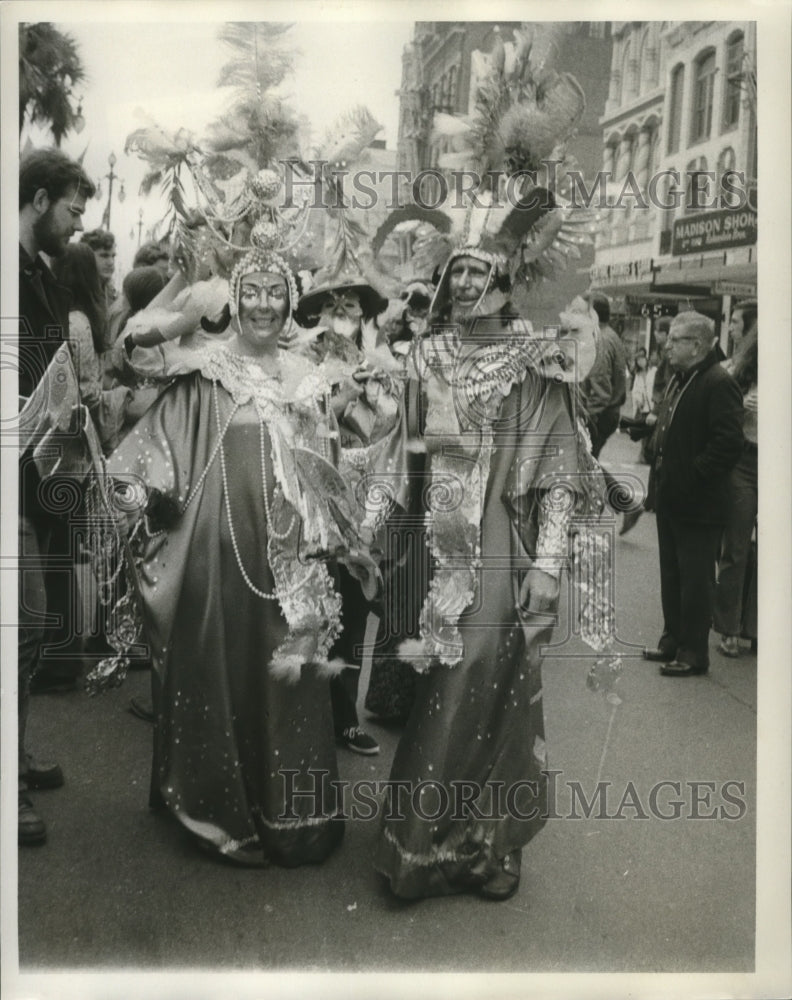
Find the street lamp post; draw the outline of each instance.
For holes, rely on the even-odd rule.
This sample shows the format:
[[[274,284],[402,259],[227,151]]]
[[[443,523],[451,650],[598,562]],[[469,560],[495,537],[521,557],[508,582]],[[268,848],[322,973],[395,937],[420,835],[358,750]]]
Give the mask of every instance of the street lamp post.
[[[103,219],[104,228],[109,231],[110,229],[113,184],[115,180],[120,180],[120,188],[118,194],[118,199],[122,204],[125,199],[124,181],[114,171],[114,167],[117,161],[115,154],[111,152],[108,158],[110,169],[109,174],[105,176],[108,181],[109,186],[108,193],[108,200]]]
[[[138,249],[141,245],[142,232],[143,220],[143,208],[141,207],[138,212]]]

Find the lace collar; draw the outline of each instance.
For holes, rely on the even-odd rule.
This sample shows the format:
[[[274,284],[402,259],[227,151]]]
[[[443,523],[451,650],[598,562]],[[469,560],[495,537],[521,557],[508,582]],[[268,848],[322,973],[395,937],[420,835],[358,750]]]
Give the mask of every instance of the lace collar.
[[[198,366],[204,377],[221,384],[229,393],[237,404],[242,405],[254,401],[260,410],[270,410],[272,406],[280,407],[292,405],[306,406],[330,392],[330,386],[322,371],[306,357],[279,350],[276,359],[263,360],[234,353],[223,344],[202,350]]]

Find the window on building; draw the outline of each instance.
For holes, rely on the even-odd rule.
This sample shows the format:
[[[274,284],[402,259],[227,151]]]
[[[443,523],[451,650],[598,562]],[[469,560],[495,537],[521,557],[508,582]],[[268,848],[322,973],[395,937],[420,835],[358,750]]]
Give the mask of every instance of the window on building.
[[[680,145],[682,124],[685,68],[681,63],[675,67],[671,75],[668,120],[669,124],[667,154],[678,152]]]
[[[638,92],[642,93],[651,88],[652,84],[650,77],[652,68],[648,53],[650,45],[650,38],[649,29],[645,28],[641,42],[638,69],[640,83]]]
[[[716,167],[716,181],[720,207],[725,208],[730,207],[729,200],[722,189],[722,181],[725,175],[735,169],[735,153],[733,147],[726,147],[719,155]]]
[[[685,209],[687,213],[693,213],[713,208],[712,200],[713,196],[711,177],[705,176],[708,169],[706,157],[702,156],[689,161],[686,169],[685,186]]]
[[[661,227],[659,249],[659,254],[667,254],[671,252],[673,227],[676,211],[675,202],[677,189],[673,176],[667,176],[663,179],[662,188],[662,202]],[[669,171],[675,170],[672,166]]]
[[[744,37],[742,32],[736,32],[728,38],[726,48],[726,76],[724,92],[722,126],[724,131],[735,128],[739,120],[742,91],[742,79],[744,44]]]
[[[631,69],[630,60],[631,47],[628,39],[624,52],[622,62],[622,101],[628,100],[635,94],[635,88],[633,76]]]
[[[449,71],[448,80],[448,111],[453,114],[456,109],[457,85],[457,66],[452,66]]]
[[[697,142],[707,139],[711,135],[714,83],[716,68],[716,58],[714,50],[707,50],[698,57],[694,65],[693,110],[691,121],[691,142]]]

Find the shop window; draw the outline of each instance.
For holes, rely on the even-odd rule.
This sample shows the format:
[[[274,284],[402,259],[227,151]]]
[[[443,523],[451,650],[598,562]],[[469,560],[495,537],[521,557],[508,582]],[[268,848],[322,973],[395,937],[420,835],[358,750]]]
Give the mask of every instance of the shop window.
[[[723,131],[730,130],[736,127],[739,121],[743,78],[742,73],[743,69],[744,37],[742,32],[736,32],[729,37],[726,46],[726,77],[724,91],[722,125]]]
[[[706,157],[702,156],[690,161],[687,166],[686,172],[685,199],[684,205],[686,213],[695,213],[712,207],[712,178],[705,175],[708,169]]]
[[[711,133],[714,89],[714,81],[716,69],[716,62],[715,51],[711,49],[701,54],[694,63],[694,75],[693,102],[691,122],[691,142],[698,142],[709,138]]]
[[[683,109],[684,79],[685,67],[681,63],[673,69],[671,76],[671,81],[668,120],[669,124],[667,153],[676,153],[680,147]]]

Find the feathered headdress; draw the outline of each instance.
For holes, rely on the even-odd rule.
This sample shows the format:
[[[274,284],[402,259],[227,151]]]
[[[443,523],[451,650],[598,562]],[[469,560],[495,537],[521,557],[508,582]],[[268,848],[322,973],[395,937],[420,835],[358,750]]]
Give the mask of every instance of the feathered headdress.
[[[414,231],[413,253],[423,274],[445,267],[434,306],[442,305],[446,273],[451,260],[460,255],[476,256],[513,281],[523,277],[529,284],[552,276],[580,255],[580,245],[593,242],[594,220],[590,213],[572,209],[564,196],[569,184],[567,172],[575,162],[566,155],[566,144],[573,135],[585,109],[585,96],[573,75],[558,72],[552,67],[563,27],[525,24],[514,31],[514,41],[505,45],[497,28],[494,49],[488,56],[474,53],[479,75],[474,112],[468,116],[434,114],[432,140],[447,147],[437,160],[439,168],[474,170],[481,179],[478,189],[467,196],[467,203],[460,205],[459,192],[450,190],[445,202],[431,212],[414,205],[393,211],[373,239],[376,252],[396,226],[409,224]]]

